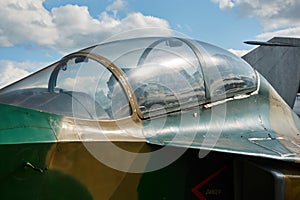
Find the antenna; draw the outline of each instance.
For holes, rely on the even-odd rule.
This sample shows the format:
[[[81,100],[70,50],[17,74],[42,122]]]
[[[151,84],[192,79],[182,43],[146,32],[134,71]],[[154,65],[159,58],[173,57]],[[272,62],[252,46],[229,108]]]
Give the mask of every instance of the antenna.
[[[286,43],[276,42],[270,42],[254,41],[246,41],[244,42],[245,44],[254,45],[269,46],[276,46],[291,47],[300,47],[300,45],[294,45]]]

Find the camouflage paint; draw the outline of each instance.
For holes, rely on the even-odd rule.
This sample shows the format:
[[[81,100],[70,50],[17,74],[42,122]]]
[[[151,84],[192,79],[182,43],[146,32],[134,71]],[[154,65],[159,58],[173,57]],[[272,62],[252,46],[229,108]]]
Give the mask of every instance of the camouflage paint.
[[[299,119],[283,101],[263,77],[260,77],[261,81],[259,92],[244,99],[238,99],[227,101],[225,105],[222,103],[209,108],[202,107],[199,111],[197,108],[168,115],[168,119],[165,125],[164,134],[159,134],[148,139],[150,143],[160,145],[168,144],[173,146],[177,146],[211,150],[225,152],[263,157],[291,161],[295,162],[299,160],[299,148],[298,144],[300,131],[299,127]],[[194,141],[190,144],[181,137],[179,141],[174,141],[174,137],[178,128],[178,123],[184,114],[187,119],[180,129],[188,139],[194,136]],[[216,133],[220,130],[222,130],[221,134],[215,146],[208,146],[203,142],[208,132]],[[219,109],[226,109],[225,123],[220,125],[217,120],[212,118],[212,109]],[[197,134],[193,135],[193,130],[197,130]],[[192,120],[195,115],[198,121]],[[281,119],[282,115],[286,118]]]
[[[151,122],[146,120],[140,121],[136,115],[117,121],[94,121],[68,118],[23,108],[5,105],[0,105],[2,112],[0,123],[0,144],[1,154],[0,177],[1,198],[8,199],[108,199],[173,199],[196,198],[192,191],[198,185],[208,178],[202,174],[195,176],[197,170],[202,171],[209,176],[225,166],[232,165],[223,161],[209,171],[211,161],[207,163],[204,168],[197,155],[197,150],[189,150],[171,165],[154,172],[136,174],[123,172],[108,167],[95,158],[87,149],[85,145],[100,146],[122,163],[124,159],[113,153],[106,145],[109,141],[103,140],[96,131],[101,127],[102,133],[106,133],[108,137],[116,145],[126,150],[134,152],[148,152],[166,145],[186,147],[197,149],[211,149],[203,144],[203,139],[208,130],[213,108],[192,108],[184,111],[168,115],[162,130],[155,136],[144,138],[137,137],[155,130],[156,122],[161,121],[160,117],[154,118]],[[299,131],[299,123],[291,111],[286,108],[272,88],[262,78],[259,93],[245,98],[227,102],[225,123],[224,127],[212,126],[216,131],[223,127],[222,134],[213,150],[238,154],[252,155],[280,160],[295,161],[299,159],[297,149],[290,145],[296,141]],[[188,139],[194,130],[198,131],[190,147],[184,140],[171,141],[178,132]],[[224,189],[220,187],[211,186],[202,193],[207,194],[226,194],[219,191],[231,191],[231,187]],[[286,181],[287,192],[292,189],[292,185],[298,182],[297,176],[289,176]],[[287,116],[282,121],[282,125],[278,126],[272,115],[283,116]],[[148,161],[144,163],[145,168],[154,162],[160,162],[149,157]],[[118,129],[120,125],[132,134],[123,136],[123,131]],[[185,122],[178,130],[178,124],[183,117]],[[134,165],[136,161],[132,160],[129,164]],[[133,122],[138,129],[132,128]],[[287,131],[293,135],[286,134],[282,131]],[[177,151],[178,147],[170,147]],[[147,143],[160,145],[154,146]],[[214,107],[221,107],[221,104]]]
[[[0,136],[1,134],[1,148],[0,182],[1,198],[6,199],[148,199],[159,198],[174,199],[193,198],[197,199],[191,190],[200,180],[194,179],[194,174],[188,171],[192,168],[201,169],[196,167],[202,164],[195,165],[195,156],[197,159],[197,150],[184,155],[168,167],[162,169],[157,171],[143,174],[127,173],[113,169],[103,164],[93,157],[87,149],[86,144],[81,141],[67,141],[65,137],[61,138],[58,134],[62,133],[66,134],[66,130],[58,129],[62,124],[67,122],[70,123],[70,119],[60,117],[55,115],[27,109],[4,105],[0,105],[2,110],[5,110],[6,116],[2,115]],[[132,152],[149,152],[151,147],[144,142],[131,141],[133,142],[124,141],[113,143],[119,147]],[[101,146],[105,146],[107,141],[88,141],[89,145]],[[8,137],[3,137],[2,133],[7,136],[7,130],[13,130],[14,128],[21,131],[11,131],[10,134],[15,134]],[[122,163],[122,158],[117,155],[112,155],[117,159]],[[151,146],[152,150],[156,150],[160,147]],[[27,136],[21,137],[16,134],[23,134]],[[151,160],[150,158],[149,162],[156,162],[159,160]],[[32,128],[38,127],[39,132]],[[182,170],[186,173],[177,173]],[[152,192],[154,187],[157,192]],[[112,129],[113,125],[106,129]],[[57,141],[59,137],[63,141]],[[70,133],[74,131],[71,127]],[[25,165],[29,162],[31,166]],[[131,165],[135,165],[134,160]],[[110,149],[107,147],[108,154]]]

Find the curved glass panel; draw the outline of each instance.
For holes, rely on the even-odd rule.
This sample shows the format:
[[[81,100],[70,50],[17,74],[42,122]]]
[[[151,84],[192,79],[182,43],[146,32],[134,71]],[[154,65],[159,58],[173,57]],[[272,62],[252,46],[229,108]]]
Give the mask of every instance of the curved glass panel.
[[[76,117],[99,119],[117,119],[131,115],[131,110],[128,99],[123,89],[124,88],[127,94],[131,98],[132,89],[139,105],[135,105],[131,99],[132,106],[138,106],[144,117],[172,112],[209,102],[227,98],[240,94],[247,94],[255,90],[257,86],[257,79],[255,71],[245,61],[222,49],[206,43],[180,38],[155,37],[151,38],[140,38],[116,41],[91,47],[81,51],[81,55],[92,55],[88,56],[67,57],[45,69],[1,90],[0,95],[0,102],[20,106],[66,115],[74,115],[74,108]],[[117,75],[123,85],[122,87],[118,81],[106,67],[107,67]],[[123,72],[113,69],[115,66],[119,67]]]
[[[88,116],[94,119],[115,119],[130,116],[130,109],[129,102],[120,84],[111,72],[103,65],[93,59],[80,56],[77,56],[67,61],[67,62],[60,66],[56,77],[50,77],[49,88],[53,88],[53,93],[65,94],[72,97],[73,114],[77,117]],[[55,76],[55,73],[52,74]]]
[[[206,85],[209,92],[209,98],[213,100],[221,99],[239,94],[246,94],[255,90],[257,86],[257,79],[256,74],[254,70],[250,65],[240,58],[234,55],[229,52],[215,46],[202,42],[195,43],[201,54],[201,61],[203,69],[205,75]]]
[[[6,93],[0,95],[0,102],[35,109],[67,116],[71,116],[79,118],[96,119],[104,120],[113,119],[118,119],[124,117],[130,116],[131,111],[128,99],[118,81],[115,79],[113,74],[104,66],[98,62],[92,59],[80,56],[78,56],[62,62],[52,67],[44,73],[42,72],[26,79],[25,83],[32,83],[30,84],[21,84],[19,88],[13,85],[13,89],[9,92],[6,88]],[[41,79],[44,81],[32,81],[39,75],[44,78],[43,74],[47,74],[47,79]],[[51,76],[47,72],[51,70]]]
[[[19,91],[17,90],[23,91],[27,89],[31,90],[33,93],[33,90],[40,91],[47,91],[48,89],[48,84],[50,76],[53,70],[57,67],[58,63],[55,63],[41,70],[12,84],[5,87],[0,90],[0,94],[2,94],[14,91],[15,92]]]
[[[205,100],[205,90],[203,77],[200,64],[193,50],[183,39],[171,38],[144,38],[133,40],[127,40],[96,47],[91,52],[103,55],[111,59],[113,63],[121,68],[124,72],[135,93],[139,106],[145,117],[151,112],[159,113],[170,112],[193,105],[197,105]]]

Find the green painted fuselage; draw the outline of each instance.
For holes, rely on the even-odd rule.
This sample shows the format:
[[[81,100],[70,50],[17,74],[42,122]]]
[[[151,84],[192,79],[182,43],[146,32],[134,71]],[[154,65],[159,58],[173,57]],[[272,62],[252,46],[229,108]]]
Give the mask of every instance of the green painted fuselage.
[[[259,93],[246,98],[229,100],[225,103],[206,107],[196,107],[169,114],[159,134],[147,138],[143,141],[125,140],[114,140],[114,145],[131,152],[149,152],[158,150],[163,146],[168,145],[170,155],[180,149],[187,148],[184,154],[171,164],[156,171],[140,173],[121,172],[102,163],[90,153],[86,145],[102,146],[101,151],[105,150],[107,154],[112,154],[112,158],[122,163],[122,157],[110,149],[106,144],[111,142],[100,140],[88,141],[81,138],[73,139],[61,139],[60,134],[70,133],[75,134],[74,126],[94,126],[87,120],[76,123],[76,119],[19,107],[0,104],[1,115],[0,126],[0,152],[1,156],[0,173],[0,183],[1,199],[201,199],[202,194],[208,199],[218,199],[223,198],[232,199],[235,194],[236,172],[241,168],[236,167],[238,160],[249,160],[256,162],[280,163],[290,166],[299,161],[299,150],[295,148],[299,140],[299,119],[284,103],[275,91],[274,91],[261,76],[261,83]],[[143,131],[146,135],[155,129],[156,123],[161,122],[160,116],[150,120],[142,120]],[[216,143],[212,146],[204,142],[205,136],[208,132],[217,133],[222,130]],[[148,166],[164,160],[166,155],[159,157],[150,157],[144,164],[146,170]],[[226,110],[224,121],[219,121],[217,117],[211,121],[212,112],[223,112],[224,105]],[[212,151],[207,157],[200,159],[198,154],[199,149]],[[286,194],[293,195],[299,191],[290,192],[289,188],[285,188]],[[130,167],[139,164],[136,160],[131,160]],[[85,135],[93,134],[89,129],[85,129]],[[111,125],[104,123],[102,131]],[[178,139],[174,138],[177,133],[183,135]],[[215,129],[209,129],[210,123],[214,124]],[[280,120],[281,126],[277,126],[276,118]],[[285,129],[288,133],[284,135],[281,130]],[[68,123],[70,127],[62,125]],[[189,137],[194,137],[190,142]],[[98,129],[100,135],[102,129]],[[181,124],[180,129],[177,124]],[[280,127],[286,125],[290,127]]]

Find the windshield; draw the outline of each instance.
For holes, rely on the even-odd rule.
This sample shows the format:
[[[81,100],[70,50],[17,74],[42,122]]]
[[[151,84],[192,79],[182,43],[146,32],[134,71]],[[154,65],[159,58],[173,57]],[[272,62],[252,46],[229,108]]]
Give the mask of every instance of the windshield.
[[[246,94],[255,90],[257,86],[257,79],[256,74],[252,67],[242,59],[236,56],[231,53],[220,48],[203,42],[197,42],[196,44],[197,48],[201,51],[201,56],[203,64],[203,70],[205,75],[207,88],[209,97],[208,98],[212,100],[216,100],[234,96],[240,94]]]
[[[155,115],[163,112],[170,112],[194,105],[198,105],[205,100],[205,91],[203,75],[201,69],[201,65],[194,50],[188,41],[180,38],[141,38],[133,40],[127,40],[109,44],[108,45],[113,48],[105,48],[105,45],[100,45],[90,51],[102,55],[111,59],[113,63],[121,68],[132,88],[136,97],[139,108],[146,118],[150,113]]]
[[[222,49],[202,42],[182,38],[154,37],[152,38],[140,38],[116,41],[90,47],[65,57],[60,61],[16,83],[4,88],[0,92],[0,102],[63,115],[104,120],[117,119],[129,116],[136,110],[145,118],[166,113],[173,112],[190,107],[240,94],[247,94],[255,90],[257,85],[257,78],[253,69],[241,59]]]

